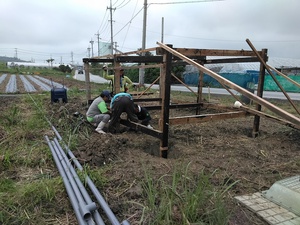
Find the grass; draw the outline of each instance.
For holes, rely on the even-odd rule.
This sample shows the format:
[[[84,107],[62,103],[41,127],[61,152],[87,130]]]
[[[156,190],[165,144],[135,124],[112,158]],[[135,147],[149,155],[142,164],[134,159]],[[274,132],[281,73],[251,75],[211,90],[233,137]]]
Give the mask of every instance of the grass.
[[[1,161],[0,169],[1,173],[0,184],[0,224],[46,224],[45,218],[45,214],[49,213],[49,209],[55,213],[55,207],[63,196],[65,197],[64,188],[58,176],[54,175],[50,176],[48,171],[53,174],[55,170],[49,151],[43,143],[43,134],[49,130],[49,124],[45,121],[43,112],[35,108],[33,102],[30,103],[28,97],[26,96],[21,98],[17,104],[8,105],[4,109],[0,119],[0,133],[4,135],[0,142],[0,151]],[[64,211],[71,211],[68,203]]]
[[[0,116],[0,202],[0,224],[6,225],[11,224],[50,224],[54,221],[60,221],[61,225],[66,219],[67,214],[75,220],[71,206],[68,200],[62,180],[58,173],[50,151],[44,141],[44,135],[52,132],[47,119],[54,122],[58,112],[60,119],[54,123],[64,132],[60,133],[68,146],[72,150],[78,147],[80,139],[89,137],[91,131],[87,126],[78,126],[81,122],[77,117],[70,117],[70,113],[67,108],[60,105],[53,105],[54,111],[48,111],[45,104],[50,98],[50,94],[46,93],[42,95],[28,95],[21,98],[17,104],[5,106]],[[140,218],[140,224],[194,224],[205,225],[216,224],[220,225],[227,224],[231,212],[227,210],[225,203],[227,193],[237,182],[215,187],[211,181],[214,173],[208,174],[202,169],[196,176],[190,173],[189,165],[178,165],[172,173],[157,178],[145,163],[144,172],[144,179],[140,181],[142,185],[142,191],[145,201],[142,203],[130,202],[126,204],[139,204],[143,210]],[[87,174],[100,189],[105,186],[109,185],[109,177],[105,177],[105,170],[114,170],[108,166],[104,169],[93,169],[86,167],[79,174],[82,180]],[[192,101],[196,98],[192,93],[174,92],[171,96],[180,101]],[[70,99],[85,99],[85,93],[76,88],[67,91]],[[235,100],[230,96],[218,97],[214,96],[213,100],[225,105],[232,105]],[[92,89],[92,96],[97,96],[106,85],[98,85],[96,89]],[[212,96],[204,95],[205,99],[212,99]]]
[[[189,172],[189,165],[182,165],[176,167],[170,176],[165,175],[155,180],[149,170],[145,169],[145,179],[143,182],[143,188],[146,200],[143,211],[144,213],[143,222],[150,220],[148,224],[214,224],[223,225],[228,224],[228,220],[230,213],[226,210],[226,206],[224,204],[224,199],[228,190],[237,183],[236,182],[230,185],[219,188],[214,187],[211,182],[211,177],[215,174],[206,174],[203,170],[196,176]]]
[[[73,210],[67,198],[65,188],[52,159],[51,153],[44,141],[44,134],[48,134],[52,130],[48,122],[57,117],[50,115],[54,112],[48,112],[44,104],[46,99],[50,99],[49,93],[42,95],[29,95],[21,97],[17,104],[7,106],[0,116],[0,123],[2,136],[0,143],[0,154],[2,161],[1,168],[0,191],[0,223],[4,225],[13,224],[45,224],[54,218],[63,221],[67,214],[73,215]],[[195,223],[214,224],[218,219],[218,224],[225,224],[229,215],[226,211],[222,200],[223,196],[221,192],[214,190],[209,181],[209,176],[202,172],[195,178],[188,174],[188,167],[183,170],[177,169],[171,177],[166,176],[156,180],[150,172],[145,174],[145,180],[143,180],[143,191],[147,200],[145,204],[144,215],[141,220],[149,221],[149,224],[177,224],[180,220],[181,224]],[[61,118],[66,118],[55,122],[64,132],[60,133],[70,149],[77,149],[79,136],[88,138],[90,129],[77,126],[80,122],[77,117],[70,117],[66,108],[60,107]],[[96,183],[97,187],[104,187],[109,181],[104,175],[106,171],[84,168],[84,172],[79,172],[82,181],[87,174]],[[70,90],[70,96],[76,98],[86,94],[76,90]]]

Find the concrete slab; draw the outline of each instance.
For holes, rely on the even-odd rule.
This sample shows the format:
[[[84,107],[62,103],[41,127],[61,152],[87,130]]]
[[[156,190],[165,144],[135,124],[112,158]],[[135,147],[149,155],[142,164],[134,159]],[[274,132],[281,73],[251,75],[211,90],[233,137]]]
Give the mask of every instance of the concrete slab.
[[[241,196],[236,196],[235,199],[243,205],[255,213],[269,224],[272,225],[300,225],[300,217],[286,209],[272,202],[263,196],[263,194],[259,192],[253,194]]]

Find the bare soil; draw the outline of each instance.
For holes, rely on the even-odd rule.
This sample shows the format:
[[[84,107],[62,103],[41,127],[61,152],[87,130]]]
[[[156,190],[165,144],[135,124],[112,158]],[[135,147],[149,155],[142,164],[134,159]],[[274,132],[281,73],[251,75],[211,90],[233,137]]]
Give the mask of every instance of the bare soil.
[[[129,201],[144,202],[140,184],[145,175],[144,167],[146,166],[156,178],[172,173],[177,164],[190,164],[190,169],[196,174],[203,169],[208,173],[216,172],[212,179],[212,183],[217,186],[239,181],[229,192],[226,199],[228,208],[232,211],[229,225],[266,225],[267,223],[234,200],[233,197],[267,190],[275,181],[299,174],[300,159],[299,148],[300,142],[299,131],[261,118],[260,134],[256,139],[251,136],[253,121],[253,117],[242,118],[196,124],[190,124],[170,127],[169,140],[169,153],[167,159],[161,158],[159,154],[160,143],[158,139],[139,132],[128,130],[122,133],[101,135],[95,132],[92,126],[90,136],[80,138],[78,148],[71,149],[81,162],[86,164],[93,168],[99,168],[110,165],[110,169],[106,172],[109,182],[101,192],[106,198],[113,211],[121,218],[127,218],[131,224],[137,224],[141,216],[141,208],[136,204],[125,204]],[[45,102],[51,112],[61,119],[68,119],[64,112],[68,112],[70,119],[75,111],[85,114],[86,107],[82,99],[69,98],[69,102],[63,105]],[[65,82],[67,87],[72,87],[84,88],[84,83],[70,79]],[[160,111],[151,111],[152,124],[156,129],[160,115]],[[187,115],[195,112],[187,109],[172,111],[171,115]],[[0,108],[4,107],[8,100],[11,104],[12,99],[1,98]],[[90,126],[85,123],[80,126]],[[59,132],[60,127],[55,123]]]

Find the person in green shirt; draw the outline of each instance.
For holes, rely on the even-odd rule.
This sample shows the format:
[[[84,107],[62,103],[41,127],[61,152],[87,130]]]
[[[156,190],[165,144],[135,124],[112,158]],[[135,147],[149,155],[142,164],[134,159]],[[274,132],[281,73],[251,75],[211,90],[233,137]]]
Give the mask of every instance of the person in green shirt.
[[[110,118],[110,111],[108,106],[107,108],[106,102],[107,102],[111,99],[111,95],[109,91],[108,90],[104,90],[98,97],[94,99],[86,113],[87,120],[91,123],[95,124],[98,127],[94,130],[101,134],[105,134],[106,132],[102,130],[108,122]]]
[[[128,77],[124,75],[124,69],[121,69],[120,72],[120,92],[127,92],[128,89],[133,86],[133,82]],[[103,77],[107,80],[111,80],[112,82],[113,87],[114,85],[114,75],[108,75],[107,67],[105,66],[103,66]]]

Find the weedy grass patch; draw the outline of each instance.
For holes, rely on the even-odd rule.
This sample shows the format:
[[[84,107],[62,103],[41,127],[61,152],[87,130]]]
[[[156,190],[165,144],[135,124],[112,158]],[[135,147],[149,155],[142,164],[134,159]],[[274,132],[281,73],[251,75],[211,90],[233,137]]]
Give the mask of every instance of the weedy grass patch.
[[[156,179],[147,167],[144,168],[145,174],[145,178],[142,184],[144,195],[146,200],[142,206],[143,210],[141,221],[145,222],[146,221],[150,224],[216,224],[223,225],[228,224],[230,213],[226,208],[225,202],[224,200],[229,189],[234,186],[236,182],[229,185],[225,185],[217,188],[211,183],[211,179],[215,174],[206,174],[202,169],[197,175],[190,173],[189,165],[177,165],[171,174],[166,174]]]

